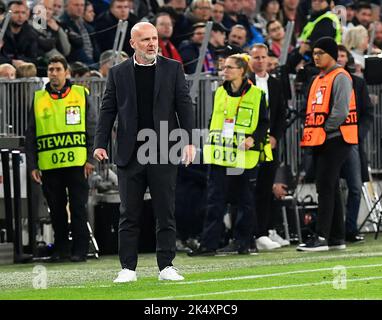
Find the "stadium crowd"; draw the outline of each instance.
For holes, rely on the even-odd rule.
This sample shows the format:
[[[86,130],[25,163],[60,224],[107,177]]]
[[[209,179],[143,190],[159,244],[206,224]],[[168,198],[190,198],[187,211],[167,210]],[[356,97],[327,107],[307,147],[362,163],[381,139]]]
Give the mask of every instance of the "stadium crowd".
[[[208,170],[205,165],[193,165],[179,170],[176,194],[177,249],[188,251],[191,256],[237,253],[247,254],[265,250],[273,250],[291,244],[281,237],[283,231],[280,212],[274,201],[282,199],[288,194],[288,186],[275,178],[280,170],[278,147],[285,134],[288,98],[280,78],[280,71],[296,75],[296,80],[302,84],[301,92],[308,92],[310,79],[319,72],[314,63],[312,54],[315,42],[323,37],[331,37],[339,46],[337,63],[347,70],[352,76],[357,108],[359,133],[359,144],[353,146],[348,160],[341,169],[341,176],[346,179],[349,191],[346,209],[346,241],[353,242],[362,241],[363,237],[358,234],[357,220],[361,197],[362,182],[368,180],[367,163],[363,142],[372,122],[372,106],[363,77],[365,66],[365,55],[381,53],[382,43],[381,1],[320,0],[92,0],[39,0],[35,2],[12,0],[7,3],[0,0],[0,27],[8,10],[13,10],[10,22],[0,43],[0,78],[10,79],[46,76],[49,59],[57,55],[65,57],[69,65],[70,77],[106,77],[114,59],[113,46],[119,20],[128,21],[126,36],[122,48],[122,60],[132,57],[134,52],[130,42],[130,34],[134,25],[141,21],[151,22],[158,29],[159,43],[159,55],[181,62],[186,75],[195,73],[202,43],[206,33],[206,22],[213,22],[206,54],[203,60],[202,72],[213,75],[227,76],[225,64],[227,57],[237,54],[248,54],[246,79],[263,90],[269,111],[269,139],[273,154],[273,161],[259,163],[256,181],[246,187],[254,199],[249,220],[245,222],[251,235],[251,246],[242,248],[235,238],[236,230],[228,234],[224,232],[227,222],[220,217],[206,217],[209,204],[207,198],[212,186],[207,182]],[[240,197],[237,193],[237,186],[234,181],[223,204],[225,212],[229,212],[231,217],[240,217]],[[294,21],[294,29],[288,49],[286,69],[280,69],[280,59],[286,36],[286,27],[289,21]],[[340,18],[331,11],[340,5],[347,9]],[[208,224],[218,224],[215,239],[209,240],[212,236]],[[372,32],[375,40],[368,46]],[[238,224],[228,223],[240,228]]]

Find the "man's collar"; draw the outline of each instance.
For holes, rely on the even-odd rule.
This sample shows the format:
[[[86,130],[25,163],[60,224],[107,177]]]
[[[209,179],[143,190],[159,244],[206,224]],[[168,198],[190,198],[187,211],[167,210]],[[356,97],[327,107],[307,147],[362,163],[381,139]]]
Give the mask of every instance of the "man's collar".
[[[157,61],[157,57],[155,57],[154,61],[150,64],[144,64],[138,63],[136,60],[136,56],[134,52],[133,58],[134,68],[136,65],[141,66],[147,67],[156,65]]]
[[[267,81],[268,81],[269,77],[269,75],[267,72],[265,77],[261,77],[256,74],[255,75],[256,79],[263,79]]]

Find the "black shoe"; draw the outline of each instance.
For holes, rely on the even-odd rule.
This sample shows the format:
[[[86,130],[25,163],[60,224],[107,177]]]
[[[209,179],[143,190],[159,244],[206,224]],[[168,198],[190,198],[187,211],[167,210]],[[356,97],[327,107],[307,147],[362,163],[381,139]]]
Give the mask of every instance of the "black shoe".
[[[71,262],[85,262],[87,261],[87,257],[84,255],[73,255],[70,259]]]
[[[342,250],[346,249],[346,247],[345,240],[331,239],[330,238],[328,242],[329,250]]]
[[[69,261],[69,257],[71,257],[67,254],[64,254],[60,252],[55,252],[49,257],[50,258],[46,261],[52,263],[57,263]]]
[[[355,243],[359,243],[364,241],[365,240],[363,235],[357,234],[346,234],[346,242]]]
[[[306,243],[301,244],[295,249],[298,251],[317,252],[324,251],[328,251],[329,249],[327,240],[325,238],[318,236],[313,236],[306,241]]]
[[[244,248],[239,245],[238,245],[236,241],[231,241],[228,245],[224,247],[217,250],[216,253],[217,255],[236,254],[240,254],[244,255],[249,254],[249,250],[248,248]]]
[[[186,254],[191,257],[200,256],[215,256],[216,252],[215,250],[209,249],[204,247],[200,247],[200,248],[191,251]]]

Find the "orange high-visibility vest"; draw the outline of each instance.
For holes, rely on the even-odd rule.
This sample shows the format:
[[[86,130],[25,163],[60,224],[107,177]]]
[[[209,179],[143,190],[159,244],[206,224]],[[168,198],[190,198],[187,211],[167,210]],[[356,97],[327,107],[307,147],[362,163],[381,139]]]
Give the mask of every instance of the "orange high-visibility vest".
[[[322,145],[326,139],[326,133],[324,129],[324,125],[328,117],[330,110],[330,99],[334,80],[338,74],[343,73],[351,80],[351,78],[347,71],[342,68],[337,68],[320,78],[318,75],[313,82],[308,97],[305,123],[302,140],[300,145],[304,147]],[[350,144],[358,144],[358,133],[357,116],[354,89],[352,89],[351,97],[349,107],[349,113],[345,121],[340,127],[340,131],[345,141]]]

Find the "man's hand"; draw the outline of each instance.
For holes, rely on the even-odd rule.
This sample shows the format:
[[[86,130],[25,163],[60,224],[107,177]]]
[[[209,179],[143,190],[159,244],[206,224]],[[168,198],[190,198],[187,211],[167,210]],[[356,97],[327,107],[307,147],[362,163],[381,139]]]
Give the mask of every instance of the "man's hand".
[[[271,147],[272,149],[276,148],[277,144],[277,139],[275,137],[271,136],[270,137],[270,141]]]
[[[286,185],[282,183],[274,183],[273,186],[273,192],[276,198],[279,199],[283,199],[287,194],[287,185]]]
[[[32,169],[31,176],[32,178],[36,183],[41,184],[42,184],[41,178],[41,174],[40,170],[36,169],[34,169],[33,171]]]
[[[194,161],[196,154],[196,149],[194,145],[186,145],[183,150],[182,162],[184,163],[186,167],[191,163]]]
[[[253,148],[254,143],[254,139],[251,137],[247,137],[238,147],[239,150],[249,150],[252,146]]]
[[[88,162],[87,161],[84,167],[84,174],[86,179],[91,175],[95,167],[95,166]]]
[[[58,31],[59,27],[59,26],[55,19],[52,18],[48,20],[47,23],[50,28],[55,31]]]
[[[305,42],[302,42],[300,46],[299,51],[300,55],[304,55],[306,52],[311,51],[311,47],[310,47],[309,43]]]
[[[108,159],[108,156],[106,150],[102,148],[99,148],[95,149],[95,150],[93,154],[94,159],[98,160],[96,161],[101,161],[105,159]]]

